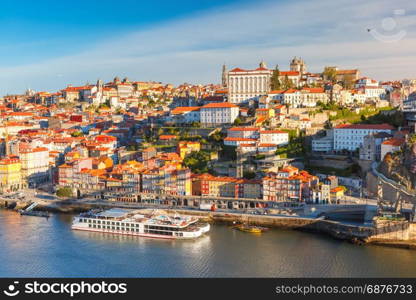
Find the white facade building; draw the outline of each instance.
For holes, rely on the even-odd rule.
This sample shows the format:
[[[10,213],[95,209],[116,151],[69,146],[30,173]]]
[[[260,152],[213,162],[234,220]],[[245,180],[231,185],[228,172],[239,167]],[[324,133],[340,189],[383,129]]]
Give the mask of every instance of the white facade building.
[[[293,89],[289,89],[283,92],[282,92],[280,97],[282,102],[280,103],[286,104],[293,108],[300,107],[301,107],[301,101],[302,103],[301,97],[301,93],[299,90]]]
[[[278,130],[264,130],[260,131],[260,141],[259,139],[260,144],[272,144],[281,146],[286,145],[288,144],[289,140],[289,136],[288,132],[286,132]]]
[[[362,145],[365,136],[375,133],[380,132],[385,132],[391,134],[394,129],[395,128],[388,124],[343,124],[334,128],[334,150],[345,150],[354,151]]]
[[[227,130],[227,137],[240,138],[246,138],[257,139],[259,136],[259,131],[260,129],[256,127],[233,127]]]
[[[364,93],[367,99],[373,99],[375,98],[380,99],[384,99],[386,95],[386,91],[384,88],[376,87],[365,87],[364,89]]]
[[[381,143],[381,160],[383,160],[386,154],[389,153],[393,153],[401,150],[401,148],[405,142],[405,139],[399,138],[391,138],[386,140]]]
[[[268,94],[268,101],[275,100],[294,108],[303,107],[315,107],[317,104],[317,102],[327,103],[329,99],[327,94],[323,88],[303,88],[300,90],[294,89],[290,89],[283,91],[273,91]]]
[[[296,87],[300,87],[301,73],[297,71],[280,71],[279,76],[279,78],[280,82],[284,82],[284,81],[286,78],[292,82],[292,84]]]
[[[200,114],[202,124],[210,124],[214,125],[221,124],[229,124],[233,123],[239,114],[239,107],[231,103],[224,102],[222,103],[211,103],[201,107]]]
[[[351,94],[351,101],[352,103],[356,102],[360,104],[366,103],[365,102],[367,98],[366,94],[362,91],[360,90],[353,90]]]
[[[333,137],[323,137],[321,138],[312,140],[312,151],[315,152],[329,152],[333,150]]]
[[[226,137],[224,140],[224,145],[229,146],[239,146],[243,144],[249,144],[251,145],[256,143],[258,141],[255,139],[249,138],[231,137]]]
[[[178,123],[185,123],[200,122],[201,120],[201,115],[200,113],[201,107],[177,107],[171,111],[170,115],[173,121],[174,121]]]
[[[363,77],[363,78],[358,79],[355,84],[355,88],[372,87],[379,87],[379,83],[375,80],[371,79],[367,77]]]

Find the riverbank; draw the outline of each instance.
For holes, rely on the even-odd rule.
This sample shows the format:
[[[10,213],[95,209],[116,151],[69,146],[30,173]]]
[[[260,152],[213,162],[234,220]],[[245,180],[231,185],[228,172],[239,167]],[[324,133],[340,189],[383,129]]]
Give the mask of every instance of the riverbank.
[[[327,235],[339,240],[344,240],[359,245],[370,244],[409,249],[416,249],[416,226],[404,226],[407,224],[395,224],[392,226],[384,224],[382,227],[367,226],[351,224],[319,218],[313,218],[296,216],[270,215],[256,215],[232,212],[214,211],[210,211],[195,209],[155,207],[138,206],[134,208],[146,210],[162,209],[169,213],[180,211],[181,214],[197,216],[205,221],[216,223],[224,223],[229,224],[244,223],[272,228],[288,229]],[[130,205],[121,203],[102,203],[98,204],[77,202],[70,200],[64,200],[57,203],[40,202],[36,210],[56,213],[75,214],[93,209],[106,209],[115,207],[132,208]],[[8,201],[0,200],[0,206],[17,210],[25,207],[29,203],[22,201]]]

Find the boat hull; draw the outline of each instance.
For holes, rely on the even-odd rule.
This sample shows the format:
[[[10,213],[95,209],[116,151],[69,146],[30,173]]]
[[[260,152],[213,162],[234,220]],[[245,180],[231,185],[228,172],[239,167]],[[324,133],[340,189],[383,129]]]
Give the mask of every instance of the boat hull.
[[[138,236],[142,237],[158,239],[181,240],[189,240],[198,238],[206,233],[210,230],[210,226],[208,223],[207,226],[202,227],[200,231],[199,232],[195,232],[195,236],[174,236],[160,235],[152,234],[137,232],[130,232],[118,230],[111,230],[94,228],[90,228],[73,225],[70,227],[74,230],[105,233],[110,234],[122,235],[131,236]]]
[[[40,211],[20,211],[20,215],[31,216],[46,217],[46,218],[50,217],[50,214],[48,212]]]
[[[244,232],[253,233],[257,233],[257,234],[261,233],[268,230],[266,229],[268,228],[264,228],[255,226],[238,225],[240,226],[235,226],[234,228],[240,231]]]

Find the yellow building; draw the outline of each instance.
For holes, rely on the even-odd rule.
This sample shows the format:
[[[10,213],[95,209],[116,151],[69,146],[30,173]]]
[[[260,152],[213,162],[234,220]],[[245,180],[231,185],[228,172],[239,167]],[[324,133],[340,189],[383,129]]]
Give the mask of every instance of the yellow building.
[[[28,186],[45,182],[49,180],[49,149],[45,147],[39,147],[25,150],[19,152],[19,158],[21,163],[21,167],[22,179]]]
[[[264,117],[268,119],[274,117],[275,115],[275,110],[271,108],[260,108],[255,110],[255,115],[257,118],[262,117]]]
[[[339,186],[330,190],[331,199],[333,202],[337,202],[343,199],[344,198],[344,194],[346,190],[347,189],[343,186]]]
[[[192,152],[196,152],[200,151],[201,147],[200,142],[192,141],[180,141],[178,145],[178,153],[182,159],[184,159],[186,155],[191,153]]]
[[[15,191],[25,187],[22,179],[21,164],[20,159],[14,156],[6,158],[0,160],[0,192],[6,192]]]
[[[222,177],[224,178],[219,178],[215,180],[210,180],[209,183],[209,190],[210,194],[209,195],[217,197],[235,197],[235,189],[236,191],[235,184],[236,186],[235,182],[232,178]]]
[[[107,169],[111,169],[113,166],[113,161],[110,157],[106,156],[102,156],[93,160],[93,168],[96,169],[100,170]]]

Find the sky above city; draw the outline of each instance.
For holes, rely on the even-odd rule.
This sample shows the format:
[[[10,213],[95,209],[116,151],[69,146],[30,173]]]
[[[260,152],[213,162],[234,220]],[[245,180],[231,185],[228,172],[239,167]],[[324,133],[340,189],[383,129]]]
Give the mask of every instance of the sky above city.
[[[0,94],[21,93],[29,88],[39,91],[58,91],[68,84],[81,85],[99,80],[110,81],[116,76],[142,81],[151,80],[175,84],[186,83],[219,83],[221,79],[221,68],[224,63],[229,67],[255,68],[262,59],[270,69],[279,64],[280,70],[287,70],[290,59],[294,56],[303,57],[310,72],[321,72],[324,66],[338,66],[342,68],[361,68],[362,74],[380,80],[416,78],[416,2],[407,0],[372,0],[368,1],[352,0],[245,1],[231,0],[139,1],[127,0],[119,1],[12,1],[2,0],[0,8]]]

